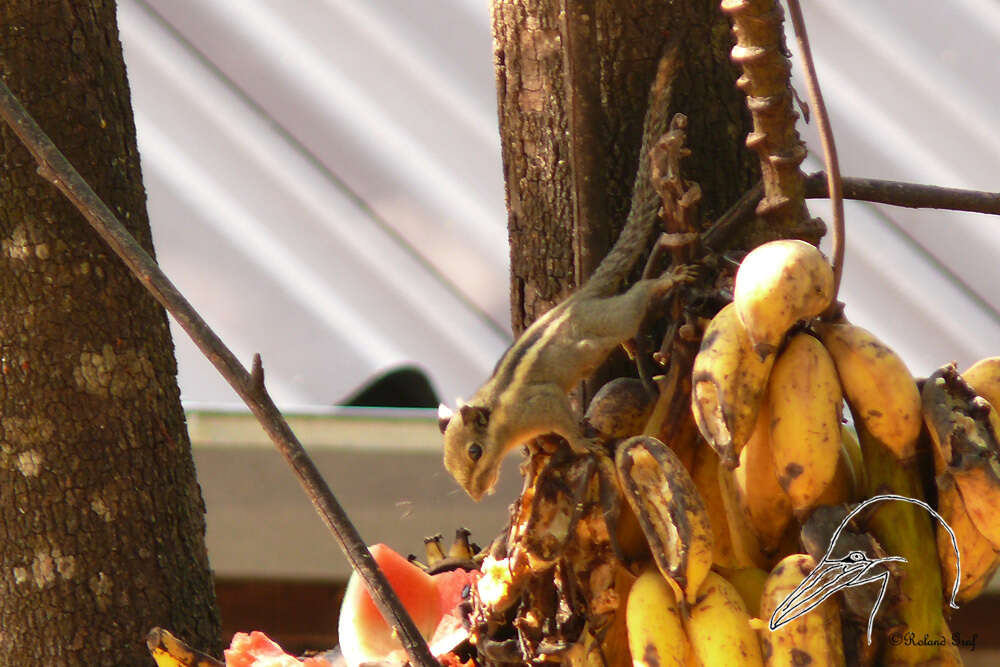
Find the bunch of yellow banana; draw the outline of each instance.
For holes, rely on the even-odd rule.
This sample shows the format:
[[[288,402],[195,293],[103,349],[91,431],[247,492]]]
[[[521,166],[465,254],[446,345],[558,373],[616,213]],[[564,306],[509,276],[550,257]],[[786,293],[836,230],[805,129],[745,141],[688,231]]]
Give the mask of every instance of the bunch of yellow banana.
[[[702,434],[728,467],[736,468],[741,450],[752,434],[778,351],[787,333],[797,321],[813,318],[827,308],[833,296],[833,277],[830,265],[819,250],[806,242],[783,240],[760,245],[745,257],[735,278],[733,302],[719,311],[706,328],[694,365],[692,379],[692,411]]]
[[[700,431],[726,466],[738,469],[734,479],[742,507],[765,552],[775,550],[794,513],[803,518],[818,505],[853,500],[865,483],[858,447],[841,426],[842,401],[845,397],[855,418],[902,462],[913,458],[922,423],[919,394],[914,379],[900,357],[865,329],[846,323],[828,323],[813,319],[831,304],[833,283],[831,268],[819,249],[800,241],[776,241],[759,246],[745,257],[736,275],[733,302],[722,309],[707,326],[692,374],[692,411]],[[774,475],[763,472],[768,464],[774,467]]]
[[[798,527],[818,506],[846,503],[889,492],[921,500],[918,443],[928,407],[927,386],[922,399],[916,382],[900,357],[867,330],[845,322],[831,323],[816,318],[831,305],[833,287],[832,272],[819,250],[799,241],[779,241],[761,246],[746,256],[736,276],[733,303],[721,309],[707,326],[692,374],[692,413],[702,435],[720,457],[719,490],[701,483],[696,454],[692,475],[706,502],[717,541],[727,534],[717,524],[728,522],[728,560],[717,555],[715,566],[732,575],[800,551]],[[947,577],[956,570],[942,544],[940,567],[931,537],[933,529],[925,511],[914,504],[896,504],[878,509],[867,526],[888,553],[908,558],[907,575],[893,601],[886,605],[888,621],[948,634],[941,606],[945,602],[939,575],[935,584],[922,583],[931,571]],[[960,537],[968,544],[970,572],[963,571],[963,594],[974,595],[998,565],[1000,522],[986,508],[1000,505],[1000,446],[993,459],[981,456],[989,464],[950,470],[953,485],[938,484],[942,511],[953,517]],[[840,625],[835,601],[801,620],[812,643],[799,648],[802,632],[766,632],[768,664],[791,664],[795,656],[811,655],[817,664],[844,664],[842,638],[830,628]],[[1000,401],[1000,360],[968,371],[979,383],[978,414],[999,433],[1000,417],[982,408],[994,393]],[[760,612],[764,616],[781,591],[790,592],[798,582],[789,561],[770,575]],[[954,651],[896,647],[886,650],[885,659],[933,658],[952,659]],[[938,449],[939,477],[942,462],[955,460],[942,435]],[[861,438],[841,419],[845,400]],[[984,502],[968,501],[962,487],[975,488]],[[721,495],[726,512],[713,511],[712,493]],[[960,422],[950,409],[950,429]],[[739,528],[748,527],[753,539],[747,540]],[[808,556],[796,555],[799,571]]]

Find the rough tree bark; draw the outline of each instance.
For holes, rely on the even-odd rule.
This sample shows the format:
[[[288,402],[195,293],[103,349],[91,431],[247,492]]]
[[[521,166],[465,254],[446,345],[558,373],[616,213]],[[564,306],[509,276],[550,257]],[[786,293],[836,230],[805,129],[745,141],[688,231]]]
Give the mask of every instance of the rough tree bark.
[[[149,663],[143,637],[153,625],[163,625],[193,644],[218,652],[220,627],[204,540],[204,505],[195,475],[176,379],[176,369],[166,316],[62,196],[35,173],[35,162],[6,126],[0,134],[0,440],[0,664],[128,665]],[[152,248],[128,88],[116,24],[115,5],[111,0],[51,2],[4,0],[0,3],[0,23],[5,29],[0,75],[76,167],[151,253]]]
[[[676,81],[672,111],[689,115],[688,143],[694,153],[685,163],[687,177],[700,183],[705,196],[701,208],[707,220],[719,215],[760,177],[756,159],[743,145],[751,125],[743,94],[734,86],[740,72],[728,58],[732,43],[729,23],[716,0],[691,0],[668,2],[661,0],[565,0],[555,3],[538,0],[494,0],[493,19],[498,98],[512,253],[512,321],[517,332],[579,285],[605,254],[625,221],[636,168],[645,103],[658,60],[668,40],[679,39],[684,63]]]

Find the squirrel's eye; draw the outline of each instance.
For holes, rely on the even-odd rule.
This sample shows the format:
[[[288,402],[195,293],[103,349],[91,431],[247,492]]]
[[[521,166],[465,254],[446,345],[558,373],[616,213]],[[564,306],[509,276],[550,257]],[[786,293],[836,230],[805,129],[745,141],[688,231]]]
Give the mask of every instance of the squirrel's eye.
[[[473,443],[468,446],[467,453],[469,457],[472,461],[477,461],[481,458],[482,454],[482,449],[480,445],[476,443]]]

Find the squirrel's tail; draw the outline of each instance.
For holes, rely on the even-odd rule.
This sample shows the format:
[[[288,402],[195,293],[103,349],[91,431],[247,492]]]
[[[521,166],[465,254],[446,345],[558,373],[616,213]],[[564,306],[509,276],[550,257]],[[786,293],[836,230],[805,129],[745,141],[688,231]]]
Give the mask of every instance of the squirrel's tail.
[[[671,89],[680,61],[680,50],[676,40],[667,47],[661,59],[651,88],[645,117],[636,178],[634,183],[630,210],[625,225],[614,245],[584,285],[581,291],[597,294],[612,294],[619,290],[622,282],[641,257],[657,227],[657,219],[661,201],[651,181],[651,169],[649,153],[655,144],[668,129]]]

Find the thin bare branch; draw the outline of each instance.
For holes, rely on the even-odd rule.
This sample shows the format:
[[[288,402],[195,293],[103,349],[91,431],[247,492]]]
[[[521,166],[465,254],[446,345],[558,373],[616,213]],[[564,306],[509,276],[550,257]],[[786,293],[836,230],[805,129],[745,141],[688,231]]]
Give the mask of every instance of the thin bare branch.
[[[827,172],[827,184],[832,207],[833,223],[833,244],[832,261],[834,277],[833,294],[830,308],[824,313],[824,317],[829,317],[841,311],[836,299],[843,272],[845,241],[845,231],[841,174],[832,129],[820,88],[810,47],[805,22],[798,0],[787,0],[791,19],[800,50],[805,71],[805,80],[810,100],[813,105]]]
[[[412,663],[429,667],[439,664],[431,654],[427,645],[334,495],[264,388],[259,358],[255,360],[255,371],[252,376],[199,315],[41,129],[4,83],[0,79],[0,114],[39,163],[38,173],[53,183],[83,215],[95,230],[124,262],[137,279],[175,319],[249,407],[291,467],[320,516],[334,535],[352,566],[363,578],[373,599],[386,621],[396,629]]]
[[[843,182],[843,194],[846,199],[865,201],[911,208],[930,208],[973,212],[1000,215],[1000,192],[988,192],[944,187],[886,180],[844,177]],[[825,198],[829,196],[826,176],[824,172],[816,172],[805,177],[806,198]]]
[[[926,208],[961,211],[1000,215],[1000,192],[987,192],[877,179],[842,177],[843,195],[845,199],[870,202],[910,208]],[[742,223],[754,213],[754,208],[761,199],[763,192],[762,184],[758,182],[708,228],[702,235],[702,243],[712,249],[719,249],[729,230]],[[811,199],[821,199],[829,196],[826,172],[819,171],[805,176],[805,197]]]

